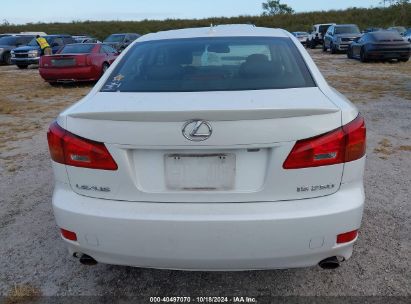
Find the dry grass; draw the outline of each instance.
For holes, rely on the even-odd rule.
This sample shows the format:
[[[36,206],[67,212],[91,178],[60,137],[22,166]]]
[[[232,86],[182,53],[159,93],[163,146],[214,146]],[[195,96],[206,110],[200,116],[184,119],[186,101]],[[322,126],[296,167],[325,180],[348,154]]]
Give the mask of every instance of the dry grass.
[[[323,54],[321,50],[316,49],[310,52],[314,60],[319,67],[330,84],[342,93],[347,95],[353,102],[358,103],[375,100],[389,96],[395,96],[406,99],[411,101],[411,63],[383,62],[360,63],[358,60],[351,60],[342,55],[337,55]]]
[[[4,153],[8,153],[15,148],[19,141],[31,138],[47,125],[62,110],[82,98],[90,90],[91,86],[85,86],[53,87],[44,82],[38,74],[37,69],[30,69],[25,71],[21,71],[12,66],[7,67],[3,66],[0,69],[0,160],[4,160]],[[18,166],[7,163],[8,172],[18,170]]]
[[[4,300],[5,304],[31,303],[38,300],[42,295],[41,290],[28,284],[24,284],[20,285],[15,285],[10,291]]]
[[[374,152],[380,154],[380,156],[378,156],[382,159],[387,159],[387,157],[395,153],[395,152],[391,143],[387,138],[383,138],[378,144],[378,148],[377,146],[374,150]]]
[[[378,143],[378,147],[374,148],[374,152],[381,155],[378,156],[382,159],[387,159],[389,155],[390,156],[400,151],[406,151],[411,152],[411,146],[407,145],[403,145],[398,147],[393,146],[389,139],[385,138]]]
[[[411,146],[407,145],[402,145],[404,146],[401,146],[397,149],[401,151],[406,151],[411,152]]]

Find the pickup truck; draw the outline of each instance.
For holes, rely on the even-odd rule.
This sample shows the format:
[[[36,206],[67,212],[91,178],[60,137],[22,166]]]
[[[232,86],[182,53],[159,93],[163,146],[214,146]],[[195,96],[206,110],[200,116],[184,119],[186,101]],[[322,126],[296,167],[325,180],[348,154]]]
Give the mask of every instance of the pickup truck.
[[[313,26],[312,31],[308,37],[306,43],[306,47],[309,48],[314,49],[319,45],[323,45],[324,41],[324,36],[330,26],[335,25],[337,24],[333,23],[329,23],[327,24],[317,24]]]
[[[26,46],[16,48],[11,51],[11,63],[17,65],[21,69],[26,69],[29,65],[34,64],[38,65],[41,54],[41,50],[35,38]],[[68,35],[48,35],[44,37],[47,41],[51,47],[54,55],[62,46],[68,44],[76,43],[72,36]]]

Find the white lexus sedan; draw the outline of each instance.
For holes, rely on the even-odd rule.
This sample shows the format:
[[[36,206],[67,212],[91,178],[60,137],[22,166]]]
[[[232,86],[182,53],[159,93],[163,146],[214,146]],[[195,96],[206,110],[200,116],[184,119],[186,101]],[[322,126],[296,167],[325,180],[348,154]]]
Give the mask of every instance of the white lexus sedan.
[[[70,253],[86,264],[103,263],[141,267],[192,270],[238,270],[286,268],[319,265],[324,268],[332,269],[351,256],[361,222],[364,202],[363,175],[365,160],[366,131],[364,121],[356,108],[343,96],[328,85],[307,52],[295,37],[281,29],[260,28],[249,25],[227,25],[214,27],[176,30],[145,35],[134,42],[110,68],[87,96],[60,114],[47,133],[56,182],[52,201],[56,220]]]

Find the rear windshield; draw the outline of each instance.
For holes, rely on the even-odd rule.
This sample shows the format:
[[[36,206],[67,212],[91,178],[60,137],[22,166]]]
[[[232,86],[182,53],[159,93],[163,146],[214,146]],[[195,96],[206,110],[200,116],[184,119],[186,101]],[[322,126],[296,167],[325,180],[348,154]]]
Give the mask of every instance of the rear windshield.
[[[136,44],[127,53],[112,73],[103,87],[102,92],[183,92],[275,89],[310,87],[316,86],[299,51],[289,38],[243,37],[229,38],[201,38],[151,41]]]
[[[378,32],[374,32],[370,33],[370,36],[373,37],[373,40],[384,42],[397,41],[402,42],[404,41],[402,37],[398,32],[392,31],[376,31]]]
[[[112,35],[108,37],[103,41],[106,42],[120,42],[124,40],[125,36],[126,35]]]
[[[67,45],[58,53],[63,54],[86,54],[91,53],[91,52],[95,45],[93,44],[70,44],[72,45]]]
[[[335,27],[335,34],[356,34],[360,33],[360,31],[358,27],[354,26],[338,26],[340,27]]]

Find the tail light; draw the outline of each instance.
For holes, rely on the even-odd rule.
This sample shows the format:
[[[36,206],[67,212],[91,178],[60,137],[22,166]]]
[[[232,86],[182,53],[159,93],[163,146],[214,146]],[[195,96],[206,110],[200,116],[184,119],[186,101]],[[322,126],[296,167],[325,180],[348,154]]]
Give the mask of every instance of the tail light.
[[[70,166],[94,169],[111,170],[117,170],[118,166],[103,143],[98,142],[79,137],[65,130],[58,125],[56,121],[51,125],[47,134],[48,141],[51,158],[56,162]]]
[[[62,229],[60,229],[61,235],[66,239],[73,241],[77,241],[77,237],[76,233],[68,230]]]
[[[283,169],[294,169],[315,167],[338,164],[353,161],[359,159],[365,155],[366,145],[366,129],[364,119],[360,114],[356,119],[346,125],[333,131],[311,138],[297,141],[283,165]]]
[[[354,230],[354,231],[347,232],[342,234],[339,234],[337,237],[337,244],[347,243],[353,241],[358,235],[358,230]]]

